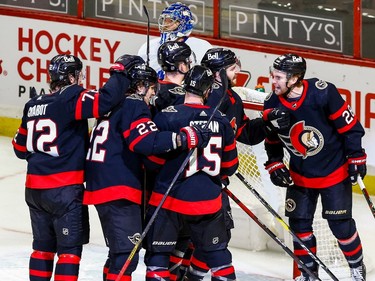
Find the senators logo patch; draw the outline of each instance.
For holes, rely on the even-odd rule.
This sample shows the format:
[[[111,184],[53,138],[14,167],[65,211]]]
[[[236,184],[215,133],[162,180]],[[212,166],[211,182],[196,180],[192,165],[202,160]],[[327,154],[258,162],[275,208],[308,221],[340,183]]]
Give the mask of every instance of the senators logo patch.
[[[289,136],[281,135],[279,134],[280,139],[282,140],[288,149],[290,151],[297,156],[301,157],[304,159],[310,156],[315,155],[321,151],[324,145],[324,139],[322,133],[314,127],[308,126],[305,125],[305,121],[300,121],[292,126],[289,132]]]
[[[295,201],[289,198],[285,201],[285,208],[287,212],[291,212],[295,210],[296,206],[296,205]]]
[[[326,89],[328,85],[326,81],[320,80],[318,80],[315,84],[316,88],[320,89],[321,90],[325,89],[325,87]]]
[[[128,236],[128,238],[131,242],[131,243],[135,245],[140,239],[141,238],[141,234],[140,233],[136,233],[132,236]]]
[[[185,95],[185,90],[180,86],[176,86],[178,87],[175,87],[171,89],[167,90],[171,93],[177,95]]]

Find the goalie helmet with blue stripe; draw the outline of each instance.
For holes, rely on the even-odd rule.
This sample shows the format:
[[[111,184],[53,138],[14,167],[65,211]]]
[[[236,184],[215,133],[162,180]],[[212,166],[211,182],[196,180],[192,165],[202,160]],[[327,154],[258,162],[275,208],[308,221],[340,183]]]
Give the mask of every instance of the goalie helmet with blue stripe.
[[[169,41],[174,41],[179,38],[188,37],[191,33],[194,27],[194,22],[192,14],[190,8],[186,5],[180,2],[177,2],[172,4],[164,9],[159,17],[158,23],[161,36],[160,44]]]

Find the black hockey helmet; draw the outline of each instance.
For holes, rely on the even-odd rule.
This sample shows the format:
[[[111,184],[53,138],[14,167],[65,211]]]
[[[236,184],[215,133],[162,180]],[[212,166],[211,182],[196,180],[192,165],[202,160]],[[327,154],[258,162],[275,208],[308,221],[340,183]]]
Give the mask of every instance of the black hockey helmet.
[[[73,75],[78,80],[79,75],[82,70],[82,64],[81,60],[77,57],[70,55],[62,54],[64,55],[58,55],[52,58],[50,62],[49,68],[49,72],[51,83],[59,84],[61,86],[70,84],[69,81],[69,74]]]
[[[216,72],[221,70],[219,69],[225,68],[232,65],[238,63],[236,64],[240,65],[240,63],[234,52],[228,49],[224,48],[212,48],[208,50],[207,51],[201,61],[201,65],[205,66],[211,69],[211,71]]]
[[[158,62],[161,67],[163,71],[176,71],[180,62],[190,63],[195,62],[195,59],[191,57],[192,53],[191,49],[186,43],[182,42],[177,42],[169,41],[164,43],[159,47],[158,52]]]
[[[200,96],[204,96],[206,90],[210,88],[214,82],[214,77],[212,71],[208,68],[204,66],[200,65],[196,65],[189,70],[185,77],[184,84],[184,88],[186,92],[192,93]]]
[[[137,85],[141,83],[147,87],[148,87],[152,84],[157,84],[158,82],[158,77],[156,71],[152,68],[148,66],[144,63],[139,63],[141,64],[135,64],[129,71],[129,76],[131,80],[131,87],[135,89],[136,89]]]
[[[279,56],[273,63],[273,69],[275,69],[286,73],[287,74],[287,78],[289,79],[293,76],[297,75],[299,76],[299,80],[303,80],[306,70],[306,62],[304,58],[296,54],[289,53]]]

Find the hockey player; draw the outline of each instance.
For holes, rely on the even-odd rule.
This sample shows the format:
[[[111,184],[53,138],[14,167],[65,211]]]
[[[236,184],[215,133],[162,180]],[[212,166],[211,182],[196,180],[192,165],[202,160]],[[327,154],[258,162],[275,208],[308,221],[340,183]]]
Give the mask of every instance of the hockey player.
[[[196,58],[198,64],[206,51],[213,46],[208,41],[190,36],[194,28],[194,24],[193,16],[189,7],[181,2],[176,2],[165,8],[160,15],[158,21],[160,34],[160,38],[157,38],[150,40],[149,48],[150,52],[149,56],[150,62],[150,66],[156,70],[160,78],[163,78],[164,73],[158,63],[157,56],[157,50],[162,44],[168,41],[175,41],[184,42],[188,44]],[[146,60],[147,56],[147,41],[139,48],[138,55]]]
[[[316,78],[304,79],[306,68],[306,62],[304,58],[295,54],[285,54],[276,58],[271,69],[271,74],[274,90],[265,100],[264,109],[277,108],[290,114],[290,128],[274,130],[267,136],[265,144],[268,156],[266,167],[270,174],[272,182],[276,185],[287,187],[285,210],[288,217],[291,229],[302,239],[312,252],[316,252],[316,240],[312,227],[317,201],[320,194],[322,205],[322,215],[327,221],[332,232],[337,239],[339,246],[348,262],[353,280],[365,280],[366,274],[361,241],[352,214],[352,184],[356,183],[358,175],[363,178],[366,174],[366,155],[360,142],[364,134],[363,128],[347,102],[343,99],[334,85],[328,82]],[[298,243],[294,242],[294,252],[312,271],[317,272],[318,268],[316,263],[310,256],[306,254]],[[290,155],[289,171],[283,163],[283,147],[287,149]],[[312,280],[302,269],[302,274],[295,280]]]
[[[163,80],[159,80],[160,87],[157,94],[155,104],[158,112],[171,105],[183,104],[184,100],[184,91],[182,87],[182,83],[186,74],[190,69],[191,64],[195,63],[195,59],[189,46],[183,42],[168,41],[161,45],[158,50],[158,62],[165,75],[164,76]]]
[[[234,131],[236,140],[247,145],[256,145],[265,140],[265,125],[273,121],[279,126],[285,126],[288,122],[288,115],[277,114],[276,110],[265,112],[263,118],[249,119],[246,115],[241,97],[231,88],[236,85],[237,74],[241,69],[241,64],[234,52],[225,48],[211,48],[205,54],[201,62],[202,65],[207,67],[213,72],[215,79],[212,92],[208,97],[206,104],[212,107],[219,105],[219,109],[226,117],[229,121]],[[234,227],[229,199],[227,195],[223,192],[223,209],[227,224],[228,231]],[[203,272],[208,270],[208,267],[201,267],[200,252],[196,251],[191,265],[197,273],[199,271]],[[228,88],[226,93],[224,93],[220,73],[221,69],[225,69],[228,80]],[[222,181],[224,186],[229,185],[229,179],[223,174]]]
[[[160,46],[158,52],[158,62],[164,72],[164,79],[159,81],[159,90],[155,101],[155,105],[158,111],[160,111],[168,106],[182,104],[184,103],[185,95],[185,91],[182,84],[186,74],[190,69],[191,64],[195,64],[195,58],[189,46],[185,42],[171,41],[167,41]],[[193,246],[190,242],[190,233],[180,233],[176,246],[170,257],[170,281],[181,280],[185,274],[190,263],[191,254],[193,250]],[[148,171],[147,183],[154,182],[155,175],[151,175]]]
[[[157,73],[143,62],[134,66],[130,71],[131,85],[123,102],[106,116],[98,120],[92,131],[89,151],[87,155],[86,170],[86,189],[84,195],[84,204],[94,204],[99,216],[109,254],[103,271],[104,281],[116,280],[122,267],[140,236],[142,231],[142,217],[141,213],[143,169],[142,155],[147,156],[163,153],[180,148],[184,149],[207,145],[210,135],[210,130],[204,130],[200,127],[184,127],[178,132],[159,132],[155,124],[151,119],[151,113],[149,107],[149,103],[157,88]],[[138,261],[138,253],[133,258],[123,278],[130,280],[132,272],[136,269]]]
[[[85,156],[87,151],[88,139],[88,123],[86,119],[104,115],[119,103],[130,83],[126,72],[135,64],[143,60],[137,56],[123,55],[111,68],[112,75],[104,86],[98,91],[89,91],[80,86],[82,79],[82,63],[80,59],[72,55],[58,55],[53,57],[49,65],[50,85],[50,93],[30,99],[25,105],[21,124],[13,141],[13,145],[16,156],[28,162],[26,181],[25,199],[29,207],[33,237],[33,251],[30,258],[29,269],[29,277],[31,281],[50,280],[54,269],[54,257],[56,253],[58,257],[54,274],[56,280],[67,281],[77,280],[83,244],[88,243],[89,233],[88,208],[82,205]]]
[[[196,65],[188,73],[184,82],[186,93],[184,104],[169,107],[157,115],[154,120],[160,130],[171,130],[177,132],[183,127],[192,124],[204,126],[212,114],[214,114],[209,126],[213,133],[207,148],[195,150],[189,162],[170,191],[147,235],[145,262],[147,266],[146,280],[170,280],[170,274],[168,267],[170,254],[174,249],[180,231],[187,228],[190,233],[193,244],[203,255],[203,259],[212,270],[212,280],[235,280],[235,273],[232,265],[231,255],[227,247],[229,238],[227,234],[224,218],[221,208],[221,186],[220,175],[232,175],[238,167],[238,160],[233,131],[227,119],[219,112],[205,105],[204,101],[213,83],[213,74],[208,68]],[[152,193],[150,201],[149,217],[151,216],[187,156],[187,152],[167,154],[167,161],[158,174],[155,187]],[[193,276],[187,273],[186,280],[192,280]]]

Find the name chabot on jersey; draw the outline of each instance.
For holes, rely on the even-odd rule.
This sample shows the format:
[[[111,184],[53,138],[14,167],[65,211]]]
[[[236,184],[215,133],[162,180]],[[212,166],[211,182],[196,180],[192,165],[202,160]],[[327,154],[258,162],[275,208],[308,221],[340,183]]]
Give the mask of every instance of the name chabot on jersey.
[[[219,132],[219,123],[216,121],[211,121],[208,126],[211,131],[216,133]],[[208,122],[204,120],[199,121],[195,120],[196,121],[190,121],[190,126],[195,125],[203,126]]]

